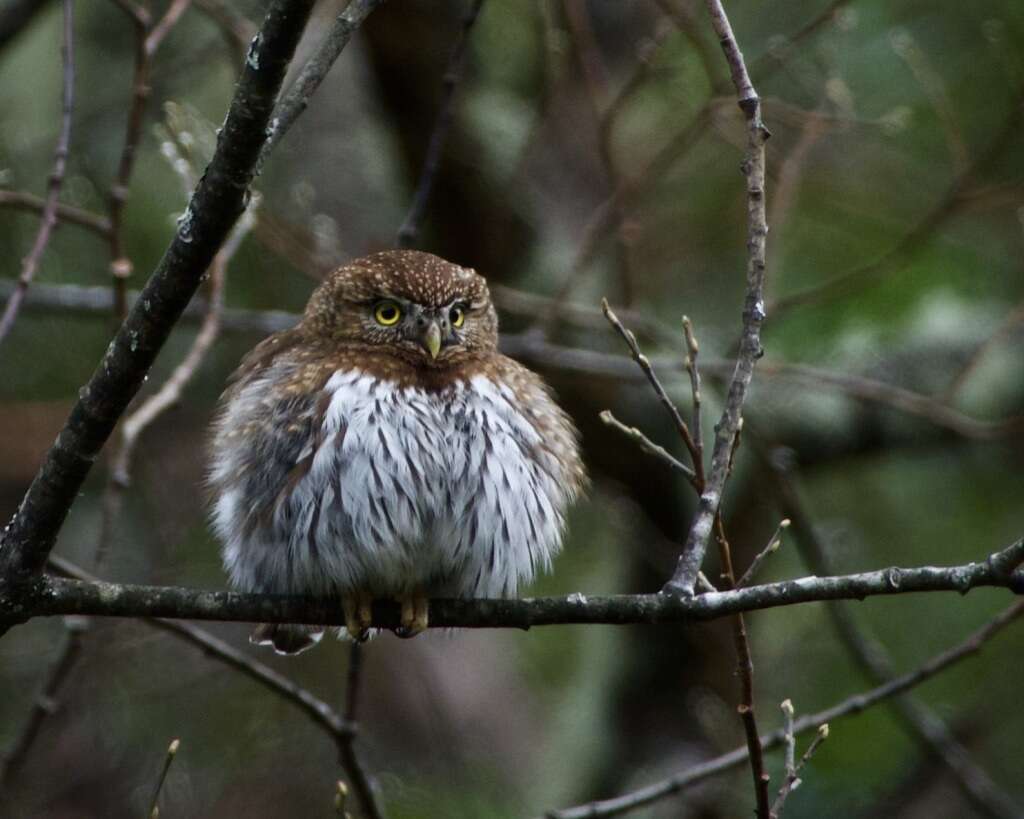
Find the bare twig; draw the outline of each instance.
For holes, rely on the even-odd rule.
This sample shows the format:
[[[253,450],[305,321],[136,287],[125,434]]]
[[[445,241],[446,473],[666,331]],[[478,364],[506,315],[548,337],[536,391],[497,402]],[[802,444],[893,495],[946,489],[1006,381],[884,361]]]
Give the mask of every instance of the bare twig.
[[[905,62],[931,103],[940,121],[952,162],[954,172],[958,175],[965,173],[970,165],[969,154],[962,130],[955,114],[944,82],[925,52],[917,44],[909,31],[903,29],[890,33],[890,43],[895,53]]]
[[[699,352],[699,346],[690,319],[686,316],[682,316],[682,322],[687,351],[684,363],[690,379],[692,403],[692,434],[694,445],[694,458],[700,463],[703,474],[703,440],[701,410],[702,403],[701,380],[697,360]]]
[[[413,200],[397,234],[397,246],[403,248],[413,247],[418,240],[420,229],[439,169],[444,145],[453,117],[455,93],[462,78],[465,54],[471,32],[485,0],[469,0],[469,5],[463,18],[444,72],[440,104]]]
[[[697,448],[686,423],[675,404],[668,395],[657,376],[648,358],[643,354],[633,333],[624,327],[605,299],[602,299],[602,309],[607,320],[625,341],[630,351],[631,356],[644,374],[661,403],[668,413],[693,459],[695,476],[703,485],[703,471]]]
[[[349,735],[347,741],[339,742],[339,752],[343,766],[348,772],[353,786],[363,807],[365,815],[371,819],[384,819],[385,813],[377,794],[375,786],[354,747],[355,733]],[[354,641],[350,647],[346,689],[345,721],[352,726],[356,724],[357,711],[362,665],[362,646]]]
[[[1012,605],[961,643],[935,656],[916,669],[875,688],[849,697],[826,710],[796,719],[792,731],[798,735],[814,730],[848,716],[858,714],[879,703],[913,688],[980,650],[988,640],[1024,613],[1024,599]],[[581,819],[616,816],[635,810],[680,792],[715,775],[747,764],[749,748],[742,746],[672,777],[620,796],[546,813],[547,819]],[[767,751],[785,743],[785,728],[761,736],[762,748]]]
[[[316,697],[303,687],[285,677],[270,667],[195,625],[157,618],[143,618],[142,623],[168,633],[198,648],[207,656],[230,667],[296,707],[327,733],[336,744],[346,742],[355,731],[355,726],[348,722],[327,703]],[[85,582],[98,582],[96,578],[69,561],[58,556],[51,556],[50,561],[51,568],[65,576]]]
[[[991,349],[1012,334],[1015,329],[1024,323],[1024,301],[1015,306],[1012,310],[986,339],[978,345],[964,365],[959,369],[945,389],[935,399],[942,404],[948,404],[952,403],[964,385]]]
[[[110,267],[115,297],[114,302],[115,316],[122,320],[127,313],[126,283],[134,268],[124,249],[123,232],[124,209],[141,136],[145,113],[145,107],[151,92],[150,79],[152,61],[162,41],[187,9],[192,0],[173,0],[159,21],[152,25],[149,11],[131,3],[119,3],[131,21],[135,30],[135,49],[131,97],[126,124],[126,129],[116,175],[109,192],[109,219]]]
[[[794,718],[795,714],[791,700],[787,699],[780,704],[780,709],[783,715],[784,725],[783,729],[784,733],[784,746],[785,750],[784,763],[784,768],[787,778],[796,774],[795,749]]]
[[[798,364],[764,361],[759,363],[759,373],[767,382],[796,383],[815,389],[835,390],[855,399],[884,406],[922,420],[970,439],[985,440],[996,439],[1024,428],[1024,418],[1017,416],[991,421],[977,419],[943,404],[940,399],[875,379]],[[502,349],[511,355],[543,362],[550,367],[623,380],[645,378],[626,357],[587,349],[561,346],[528,334],[504,334],[501,339]],[[39,283],[26,296],[25,308],[37,311],[94,315],[109,312],[112,302],[108,287],[73,285],[50,285]],[[283,311],[224,308],[221,327],[226,331],[268,334],[293,327],[300,316]],[[735,364],[722,359],[703,359],[702,369],[716,378],[727,378]],[[511,309],[531,313],[530,305],[546,300],[542,295],[514,293],[509,302]],[[649,359],[652,368],[673,376],[683,369],[676,357],[661,356]],[[183,319],[190,321],[202,320],[207,308],[205,300],[197,297],[184,310]],[[582,326],[593,327],[592,316],[602,315],[580,305],[567,315]],[[663,329],[648,322],[648,329],[659,338],[667,338]],[[0,296],[13,291],[13,286],[0,280]],[[1015,310],[1013,318],[1007,316],[1008,333],[1019,323]],[[138,299],[138,292],[128,292],[129,305]]]
[[[306,108],[310,100],[356,31],[373,10],[385,0],[352,0],[338,16],[323,39],[319,48],[303,67],[295,81],[283,95],[275,108],[260,158],[260,166]],[[255,47],[259,41],[255,40],[246,61],[251,65],[254,58],[258,67],[259,59]]]
[[[78,225],[106,240],[110,229],[110,223],[107,217],[65,204],[58,203],[56,207],[56,217],[58,225],[62,222]],[[0,190],[0,207],[9,207],[39,214],[43,214],[46,208],[47,200],[26,192]]]
[[[928,707],[909,694],[895,697],[893,704],[909,733],[930,753],[946,765],[967,797],[986,815],[998,819],[1020,819],[1021,811],[1015,807],[1012,799],[1000,789],[983,768],[974,762],[943,721]],[[821,541],[790,474],[779,457],[771,457],[770,461],[773,478],[772,484],[776,489],[784,512],[791,517],[798,547],[808,568],[813,572],[827,574],[831,569],[827,551]],[[861,629],[849,607],[837,601],[831,601],[825,605],[838,635],[849,654],[873,682],[880,683],[890,680],[895,676],[891,661],[884,647]]]
[[[150,396],[122,421],[119,447],[112,459],[110,474],[103,494],[101,523],[95,558],[96,566],[102,565],[110,546],[114,524],[119,514],[123,491],[131,484],[131,466],[136,445],[143,431],[168,409],[177,404],[183,391],[194,376],[218,337],[223,306],[223,296],[228,264],[254,223],[254,212],[250,208],[237,223],[228,239],[215,257],[210,269],[210,285],[206,314],[188,352],[157,392]]]
[[[769,305],[769,310],[778,316],[798,306],[810,304],[820,304],[850,295],[876,282],[886,270],[909,259],[928,242],[938,227],[955,214],[971,199],[965,195],[972,187],[976,174],[1001,154],[1019,132],[1019,123],[1024,107],[1020,103],[1021,90],[1017,91],[1017,96],[1009,114],[982,156],[972,161],[948,186],[945,193],[920,220],[897,241],[895,245],[871,261],[857,265],[822,282],[778,299]]]
[[[605,410],[600,413],[600,420],[605,424],[617,430],[635,442],[642,451],[659,459],[673,469],[679,471],[692,482],[697,478],[694,471],[681,462],[665,449],[652,441],[637,428],[628,426],[619,421],[609,410]]]
[[[61,125],[54,153],[54,164],[49,178],[46,199],[37,233],[32,248],[23,261],[16,288],[9,298],[0,321],[0,343],[7,336],[16,320],[21,305],[38,268],[41,259],[57,221],[58,198],[64,181],[69,149],[74,92],[75,70],[73,40],[73,0],[63,0],[63,36],[61,50],[63,67],[62,84]]]
[[[777,551],[781,544],[781,537],[783,530],[790,526],[791,521],[787,518],[782,520],[769,541],[763,550],[757,554],[745,572],[736,583],[736,587],[739,588],[746,586],[749,582],[757,573],[760,567],[766,559]]]
[[[756,803],[755,814],[761,819],[769,819],[770,806],[768,792],[769,776],[766,771],[756,718],[754,695],[754,667],[743,615],[738,612],[732,619],[734,645],[737,657],[737,671],[740,681],[740,701],[737,708],[746,736]],[[736,583],[729,544],[725,536],[724,528],[720,514],[715,515],[715,537],[719,547],[720,561],[722,565],[721,575],[727,589],[735,589]]]
[[[666,593],[686,596],[693,595],[696,573],[701,567],[714,520],[718,512],[744,403],[756,361],[761,356],[760,331],[765,317],[764,292],[765,255],[767,230],[764,189],[765,177],[765,142],[769,134],[761,120],[760,101],[753,87],[724,9],[718,0],[707,0],[713,25],[723,47],[733,80],[740,107],[748,121],[748,144],[743,170],[746,177],[748,222],[747,241],[748,252],[747,287],[743,312],[743,328],[738,356],[727,394],[725,407],[717,426],[709,474],[702,492],[697,512],[685,542],[675,573],[664,589]]]
[[[65,633],[63,642],[37,694],[33,700],[31,709],[21,729],[7,750],[0,754],[0,789],[16,771],[23,766],[46,718],[57,709],[56,695],[59,689],[73,667],[81,650],[81,637],[87,627],[87,619],[79,617],[67,617],[65,621]]]
[[[149,819],[159,819],[160,813],[158,804],[160,795],[172,764],[180,747],[180,740],[176,738],[169,744],[166,754],[155,788],[150,804],[150,808],[148,813]]]
[[[229,46],[234,50],[240,59],[244,59],[248,46],[256,32],[256,28],[250,20],[233,7],[233,3],[223,0],[195,0],[196,7],[214,21],[222,33]]]
[[[345,809],[348,793],[348,789],[344,782],[340,780],[336,783],[334,806],[336,814],[344,819],[351,819],[351,814]]]
[[[818,727],[815,737],[797,764],[793,765],[787,757],[787,771],[785,779],[779,791],[776,799],[772,804],[770,813],[771,819],[778,819],[782,811],[786,800],[792,791],[799,787],[801,781],[798,774],[817,751],[821,744],[829,737],[829,726],[827,722]],[[792,736],[791,732],[787,737],[787,755],[790,751],[788,743]],[[792,726],[790,722],[790,730],[792,733]]]

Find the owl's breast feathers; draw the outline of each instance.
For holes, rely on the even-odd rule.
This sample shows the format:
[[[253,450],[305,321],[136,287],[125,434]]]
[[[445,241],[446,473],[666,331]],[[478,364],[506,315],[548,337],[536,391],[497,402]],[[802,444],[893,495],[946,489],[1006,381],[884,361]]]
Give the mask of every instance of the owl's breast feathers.
[[[496,353],[447,371],[420,370],[388,355],[364,348],[325,354],[300,343],[294,331],[270,338],[250,353],[225,395],[215,424],[210,482],[215,495],[214,524],[224,544],[225,561],[235,585],[257,591],[326,594],[362,589],[385,595],[425,586],[431,593],[464,596],[507,596],[548,565],[560,546],[566,508],[585,482],[574,426],[533,372]]]

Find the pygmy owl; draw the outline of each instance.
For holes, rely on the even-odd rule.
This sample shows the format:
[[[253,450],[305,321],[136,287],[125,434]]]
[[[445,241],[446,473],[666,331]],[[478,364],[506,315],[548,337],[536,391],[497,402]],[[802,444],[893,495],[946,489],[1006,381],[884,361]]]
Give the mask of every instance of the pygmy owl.
[[[334,271],[314,292],[297,327],[264,339],[242,362],[221,399],[214,425],[210,474],[214,527],[223,543],[223,559],[233,585],[245,591],[341,597],[348,631],[355,638],[366,637],[372,599],[390,597],[402,602],[401,634],[414,635],[427,626],[427,597],[510,597],[539,570],[548,568],[561,543],[566,509],[585,481],[575,428],[537,375],[497,351],[497,317],[483,276],[421,251],[387,251],[356,260]],[[322,632],[303,626],[263,625],[252,638],[289,654],[317,642]]]

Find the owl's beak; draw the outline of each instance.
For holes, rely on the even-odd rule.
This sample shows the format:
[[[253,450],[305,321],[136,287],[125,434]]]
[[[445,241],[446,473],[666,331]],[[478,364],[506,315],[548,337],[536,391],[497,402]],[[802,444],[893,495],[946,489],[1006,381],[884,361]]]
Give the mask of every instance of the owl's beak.
[[[421,343],[430,355],[432,360],[436,360],[442,345],[442,340],[441,329],[437,321],[431,321],[423,331],[421,338]]]

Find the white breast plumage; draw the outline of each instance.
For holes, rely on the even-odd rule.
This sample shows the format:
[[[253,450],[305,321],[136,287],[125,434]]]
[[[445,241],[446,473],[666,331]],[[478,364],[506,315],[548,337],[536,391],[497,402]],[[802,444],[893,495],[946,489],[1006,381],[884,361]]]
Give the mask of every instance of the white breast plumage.
[[[321,399],[326,405],[300,451],[289,454],[290,468],[278,491],[246,491],[244,482],[220,495],[215,511],[215,525],[225,542],[225,560],[237,586],[281,592],[342,593],[362,587],[382,596],[406,593],[418,586],[437,596],[508,596],[548,565],[560,542],[564,510],[572,490],[559,480],[558,467],[531,420],[519,409],[514,392],[481,374],[436,392],[402,386],[358,372],[338,371],[328,381]],[[244,386],[235,400],[236,407],[259,401],[260,379]],[[233,465],[220,463],[217,468],[228,475]]]

